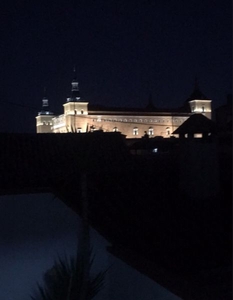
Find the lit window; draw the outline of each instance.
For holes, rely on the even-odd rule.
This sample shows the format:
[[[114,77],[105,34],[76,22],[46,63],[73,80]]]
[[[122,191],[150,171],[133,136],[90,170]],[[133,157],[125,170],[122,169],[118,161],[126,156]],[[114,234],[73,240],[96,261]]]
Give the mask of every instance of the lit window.
[[[148,131],[149,136],[152,136],[153,134],[153,128],[151,126]]]
[[[133,135],[138,135],[138,128],[136,126],[133,130]]]
[[[158,152],[158,148],[154,148],[152,151],[153,153],[157,153]]]

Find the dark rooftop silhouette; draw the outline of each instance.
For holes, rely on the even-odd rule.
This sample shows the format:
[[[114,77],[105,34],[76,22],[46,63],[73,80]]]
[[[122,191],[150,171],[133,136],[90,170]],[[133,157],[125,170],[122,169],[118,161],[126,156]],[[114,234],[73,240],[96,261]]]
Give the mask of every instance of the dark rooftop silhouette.
[[[172,133],[175,134],[185,134],[192,133],[190,134],[201,133],[216,133],[216,123],[206,117],[202,114],[193,114]]]
[[[222,183],[221,194],[215,199],[211,198],[204,201],[194,201],[183,197],[179,190],[179,156],[177,152],[163,157],[135,157],[130,155],[123,136],[119,133],[96,133],[44,134],[0,134],[0,141],[2,146],[0,150],[1,167],[0,180],[0,194],[51,192],[77,213],[81,214],[82,208],[80,199],[81,179],[83,172],[87,173],[87,190],[89,202],[89,212],[90,224],[113,245],[109,251],[130,265],[182,298],[200,300],[214,299],[219,300],[223,294],[230,294],[231,284],[229,266],[231,258],[229,219],[229,204],[231,197],[229,190],[230,169],[228,160],[219,161],[224,176],[228,170],[227,181]],[[220,270],[224,275],[220,278],[213,274],[213,270]],[[215,283],[214,289],[209,281],[210,275],[214,277]]]

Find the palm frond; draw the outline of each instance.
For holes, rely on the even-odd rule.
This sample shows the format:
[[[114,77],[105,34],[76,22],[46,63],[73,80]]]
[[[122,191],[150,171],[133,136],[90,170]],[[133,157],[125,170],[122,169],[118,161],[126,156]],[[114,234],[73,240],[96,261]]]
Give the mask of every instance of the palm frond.
[[[81,294],[84,283],[83,279],[84,277],[84,268],[86,267],[90,270],[93,265],[95,257],[92,253],[91,249],[88,254],[89,256],[88,266],[86,266],[85,266],[82,255],[78,255],[75,257],[63,258],[59,257],[55,260],[54,265],[51,269],[46,272],[44,276],[44,288],[40,285],[37,286],[38,294],[30,298],[33,300],[66,300],[68,294],[70,300],[74,300],[78,299]],[[87,293],[86,300],[93,299],[100,291],[104,286],[105,280],[105,276],[108,270],[100,272],[93,276],[91,276],[87,284]]]

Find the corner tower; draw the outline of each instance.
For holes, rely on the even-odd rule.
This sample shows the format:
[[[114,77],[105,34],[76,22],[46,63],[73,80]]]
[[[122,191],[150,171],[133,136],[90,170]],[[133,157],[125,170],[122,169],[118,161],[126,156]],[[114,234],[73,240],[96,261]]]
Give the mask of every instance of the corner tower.
[[[66,102],[67,103],[63,104],[64,108],[64,114],[67,115],[87,115],[88,113],[88,102],[81,100],[79,88],[79,84],[77,80],[76,69],[75,67],[74,69],[74,74],[73,79],[71,83],[71,93],[70,97],[68,97]]]
[[[76,68],[74,68],[74,72],[73,79],[71,83],[71,93],[70,97],[68,97],[66,102],[67,103],[63,104],[64,110],[64,115],[66,127],[67,132],[74,130],[80,132],[86,132],[87,122],[86,116],[88,115],[88,102],[82,100],[80,94],[79,88],[79,84],[77,80]]]
[[[193,92],[187,100],[189,104],[190,109],[192,113],[201,113],[205,116],[210,119],[212,118],[212,111],[211,104],[212,100],[208,99],[200,90],[198,85],[197,78],[195,78],[195,84]]]
[[[49,106],[49,102],[45,94],[45,90],[44,92],[44,96],[42,100],[42,108],[41,110],[36,117],[36,129],[37,133],[49,133],[53,132],[52,129],[52,119],[54,116],[53,112],[51,112]]]

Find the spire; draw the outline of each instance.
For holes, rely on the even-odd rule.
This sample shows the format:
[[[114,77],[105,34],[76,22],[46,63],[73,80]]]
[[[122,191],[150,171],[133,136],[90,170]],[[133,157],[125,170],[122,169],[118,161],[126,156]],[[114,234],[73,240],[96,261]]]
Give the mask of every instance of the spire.
[[[73,72],[74,73],[73,80],[77,80],[77,76],[76,65],[74,65]]]
[[[198,99],[200,100],[209,99],[200,91],[199,86],[197,76],[195,76],[194,87],[194,89],[190,96],[187,100],[189,101],[191,100]]]
[[[155,110],[155,106],[154,106],[152,98],[152,94],[150,92],[149,96],[148,103],[146,107],[147,110],[150,111],[154,111]]]
[[[198,79],[196,75],[195,77],[194,86],[194,90],[199,90],[198,83]]]
[[[44,87],[44,95],[42,99],[42,108],[40,112],[39,111],[38,115],[53,115],[53,111],[52,113],[49,109],[49,102],[47,97],[46,96],[46,87]]]
[[[80,101],[79,82],[78,84],[77,77],[76,66],[74,66],[73,73],[74,73],[72,82],[71,83],[71,97],[69,98],[67,98],[67,102],[75,102]]]

